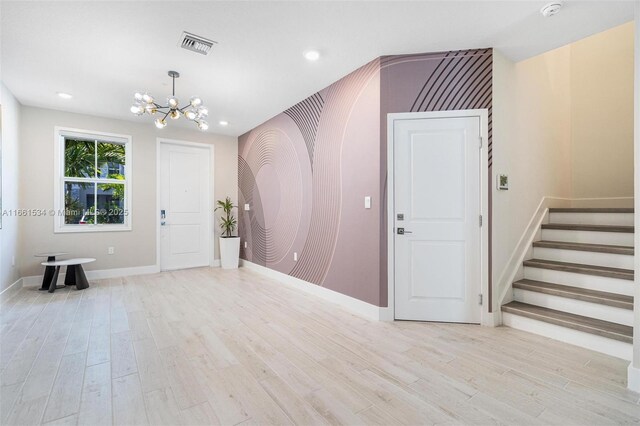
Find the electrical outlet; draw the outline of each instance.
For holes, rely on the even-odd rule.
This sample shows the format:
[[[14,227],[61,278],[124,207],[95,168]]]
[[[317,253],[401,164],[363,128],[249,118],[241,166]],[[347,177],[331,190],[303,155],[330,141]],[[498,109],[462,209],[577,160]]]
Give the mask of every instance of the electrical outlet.
[[[296,261],[298,260],[298,256],[297,252],[294,252],[293,258],[295,262]]]
[[[250,204],[246,203],[245,205],[244,203],[244,210],[246,211],[250,211]]]
[[[114,252],[114,247],[108,247],[108,255],[113,255],[115,251]]]

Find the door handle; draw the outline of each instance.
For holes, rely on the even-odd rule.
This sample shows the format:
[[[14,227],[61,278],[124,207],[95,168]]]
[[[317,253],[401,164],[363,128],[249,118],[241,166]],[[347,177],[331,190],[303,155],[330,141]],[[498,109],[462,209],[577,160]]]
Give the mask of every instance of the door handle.
[[[402,235],[406,234],[410,234],[413,232],[411,231],[407,231],[403,228],[397,228],[397,234]]]

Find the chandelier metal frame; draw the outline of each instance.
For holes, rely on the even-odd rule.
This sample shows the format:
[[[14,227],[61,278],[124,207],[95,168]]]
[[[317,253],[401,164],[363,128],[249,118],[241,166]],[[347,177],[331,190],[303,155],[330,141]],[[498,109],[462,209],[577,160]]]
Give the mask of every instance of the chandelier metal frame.
[[[177,71],[168,71],[168,76],[172,78],[172,95],[167,98],[167,105],[161,105],[156,102],[152,95],[148,93],[136,92],[134,95],[134,103],[129,110],[134,114],[140,116],[146,113],[150,115],[163,114],[163,118],[157,118],[154,122],[157,128],[161,129],[167,126],[167,117],[174,119],[178,119],[182,116],[189,120],[194,122],[200,130],[205,131],[209,128],[208,123],[204,120],[208,115],[208,109],[202,105],[202,101],[199,97],[195,96],[191,98],[188,104],[183,107],[179,107],[179,101],[175,94],[175,80],[181,76]]]

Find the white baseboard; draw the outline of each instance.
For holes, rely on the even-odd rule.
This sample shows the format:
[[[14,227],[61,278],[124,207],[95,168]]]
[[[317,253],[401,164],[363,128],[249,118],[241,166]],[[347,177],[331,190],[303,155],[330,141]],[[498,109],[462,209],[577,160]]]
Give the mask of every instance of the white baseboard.
[[[632,362],[628,368],[628,389],[640,393],[640,368],[634,367]]]
[[[220,267],[221,265],[221,260],[219,259],[214,259],[212,263],[211,262],[211,267]]]
[[[0,302],[4,302],[10,299],[17,294],[19,290],[23,287],[23,280],[24,279],[20,278],[19,279],[9,286],[4,290],[0,293]]]
[[[245,260],[241,260],[241,266],[253,271],[257,272],[267,277],[272,278],[283,284],[303,291],[328,301],[339,305],[353,312],[372,320],[381,321],[392,321],[394,318],[389,318],[391,310],[385,307],[379,307],[315,284],[311,283]]]
[[[502,325],[502,311],[498,310],[490,313],[484,313],[481,320],[481,325],[489,327],[496,327]]]
[[[159,265],[150,265],[148,266],[110,269],[85,271],[86,275],[89,280],[114,278],[128,276],[152,274],[160,272],[160,268]],[[35,286],[40,286],[42,282],[43,277],[41,274],[36,276],[28,276],[22,278],[22,285],[26,287]],[[58,282],[60,283],[64,282],[65,274],[61,273],[58,278]]]
[[[395,321],[393,308],[392,310],[391,307],[379,307],[379,316],[378,320],[380,321],[387,322],[391,322]]]

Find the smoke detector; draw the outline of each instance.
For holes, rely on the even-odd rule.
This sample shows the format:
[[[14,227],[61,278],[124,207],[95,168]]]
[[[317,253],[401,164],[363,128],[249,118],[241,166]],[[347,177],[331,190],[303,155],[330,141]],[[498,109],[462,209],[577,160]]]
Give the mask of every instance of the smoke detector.
[[[545,6],[541,8],[540,13],[545,17],[550,17],[557,14],[561,10],[562,6],[563,5],[561,1],[555,1],[545,5]]]
[[[207,39],[203,37],[192,34],[185,31],[182,34],[179,44],[180,47],[185,49],[191,51],[204,55],[208,55],[211,51],[214,46],[217,42]]]

